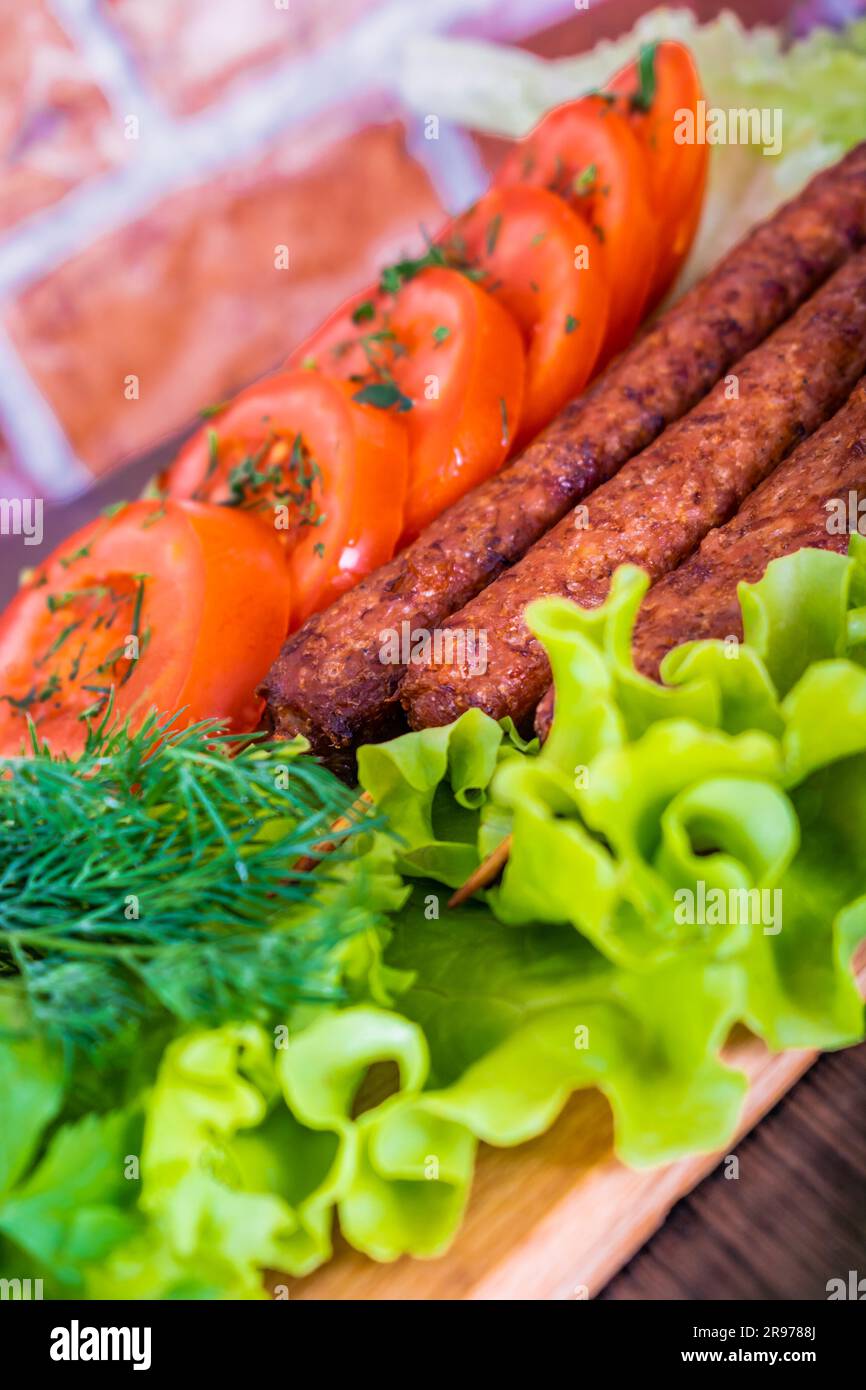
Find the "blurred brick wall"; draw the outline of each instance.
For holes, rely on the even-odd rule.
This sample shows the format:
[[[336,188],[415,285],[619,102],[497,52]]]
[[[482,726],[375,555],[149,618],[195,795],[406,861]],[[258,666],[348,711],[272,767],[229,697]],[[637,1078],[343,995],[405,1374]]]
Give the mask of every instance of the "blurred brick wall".
[[[382,262],[420,244],[420,226],[435,227],[445,212],[481,190],[485,167],[469,137],[449,130],[435,151],[399,105],[394,82],[402,42],[419,31],[465,29],[494,38],[519,39],[576,12],[573,0],[0,0],[0,494],[36,488],[49,499],[80,493],[93,479],[187,427],[202,406],[222,398],[275,365],[338,301],[371,279]],[[280,246],[288,247],[288,270],[275,266]]]
[[[442,214],[424,171],[406,154],[400,123],[383,118],[381,123],[347,134],[333,120],[327,121],[329,139],[313,161],[297,166],[297,151],[319,145],[315,129],[282,138],[259,159],[230,168],[203,185],[171,194],[141,217],[95,241],[9,300],[3,317],[6,329],[40,390],[63,423],[75,454],[98,474],[122,457],[143,449],[160,433],[183,424],[197,407],[221,399],[280,360],[291,345],[314,328],[324,312],[375,273],[379,262],[415,239],[418,220],[435,223]],[[129,375],[137,377],[138,399],[128,399],[123,385]],[[288,271],[274,267],[280,246],[288,247]]]
[[[420,244],[421,232],[481,192],[499,146],[442,125],[438,141],[427,140],[396,96],[401,47],[419,31],[469,34],[522,44],[548,56],[574,52],[630,27],[647,5],[635,0],[590,0],[586,10],[572,0],[0,0],[0,497],[24,491],[58,499],[84,491],[95,478],[185,429],[201,407],[222,399],[272,367],[340,300],[367,282],[383,262]],[[785,0],[740,1],[733,8],[771,20],[785,14]],[[691,0],[704,18],[720,7],[714,0]],[[288,269],[277,269],[276,251],[288,247]]]
[[[41,0],[28,0],[24,5],[5,0],[0,12],[0,154],[2,158],[2,184],[0,190],[0,229],[6,229],[89,178],[122,161],[125,155],[124,141],[105,96],[89,72],[88,65]]]
[[[101,0],[101,9],[115,25],[146,79],[174,112],[183,113],[198,110],[219,99],[226,86],[240,73],[252,73],[279,58],[298,59],[313,53],[376,5],[369,0],[321,0],[317,3],[258,3],[240,0]]]

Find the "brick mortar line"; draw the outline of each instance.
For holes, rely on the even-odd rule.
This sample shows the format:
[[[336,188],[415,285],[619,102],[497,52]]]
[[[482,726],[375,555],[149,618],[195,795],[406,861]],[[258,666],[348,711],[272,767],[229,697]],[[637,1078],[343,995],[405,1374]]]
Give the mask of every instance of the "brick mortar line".
[[[45,0],[46,7],[63,29],[78,54],[84,59],[87,72],[106,100],[116,118],[121,122],[128,114],[136,114],[155,125],[163,125],[169,134],[174,122],[147,84],[139,80],[135,61],[120,30],[106,15],[97,0]]]
[[[367,16],[312,55],[271,66],[254,83],[242,81],[235,93],[191,116],[179,120],[161,109],[137,80],[121,36],[96,7],[95,0],[47,0],[55,16],[96,70],[110,71],[111,81],[99,86],[118,120],[137,114],[141,123],[143,149],[126,165],[86,181],[54,203],[32,215],[0,239],[0,297],[9,296],[54,269],[95,240],[131,222],[175,192],[235,167],[244,156],[264,155],[274,137],[327,110],[380,89],[398,97],[396,70],[402,45],[420,33],[435,34],[460,22],[497,17],[502,0],[437,0],[436,6],[408,9],[403,0],[396,0]],[[557,0],[511,0],[502,16],[504,32],[513,38],[571,9]]]
[[[125,114],[141,115],[140,150],[129,162],[85,183],[25,221],[0,243],[0,295],[8,296],[49,272],[100,238],[143,216],[167,197],[237,166],[244,157],[264,155],[273,136],[337,104],[341,97],[361,95],[366,85],[352,80],[344,67],[347,55],[341,43],[322,50],[311,60],[284,65],[269,74],[268,79],[239,92],[230,100],[178,123],[157,116],[155,132],[147,129],[148,114],[132,110]],[[301,91],[301,77],[307,96]]]
[[[65,500],[80,493],[94,481],[93,475],[77,457],[54,411],[39,389],[4,329],[0,328],[0,413],[4,434],[11,446],[14,472],[23,473],[31,494],[40,486],[52,500]]]
[[[542,32],[580,14],[575,0],[498,0],[496,7],[498,21],[495,41],[509,41]],[[588,0],[588,9],[599,9],[606,0]],[[671,0],[670,8],[677,8],[684,2]],[[647,9],[655,8],[655,4],[648,4]]]
[[[418,116],[407,125],[407,147],[410,154],[425,170],[443,207],[452,214],[459,212],[474,202],[485,190],[488,179],[481,156],[470,137],[463,129],[440,119],[438,139],[427,139],[425,133],[425,116]]]

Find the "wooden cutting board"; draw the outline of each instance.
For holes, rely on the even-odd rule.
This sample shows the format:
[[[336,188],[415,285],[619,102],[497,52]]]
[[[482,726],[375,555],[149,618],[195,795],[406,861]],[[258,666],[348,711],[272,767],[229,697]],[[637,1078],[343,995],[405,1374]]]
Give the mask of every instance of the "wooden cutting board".
[[[748,1075],[751,1083],[736,1136],[725,1151],[694,1156],[663,1167],[646,1170],[629,1170],[613,1156],[611,1115],[605,1099],[596,1090],[575,1094],[554,1127],[538,1139],[513,1149],[480,1148],[472,1194],[464,1224],[451,1250],[438,1260],[423,1261],[404,1258],[390,1265],[377,1264],[342,1244],[332,1261],[305,1279],[289,1283],[291,1299],[476,1300],[563,1300],[592,1298],[657,1229],[673,1206],[736,1147],[736,1142],[768,1112],[815,1061],[818,1053],[804,1050],[773,1054],[753,1036],[739,1030],[725,1050],[726,1059]],[[866,948],[855,962],[860,990],[866,997]]]

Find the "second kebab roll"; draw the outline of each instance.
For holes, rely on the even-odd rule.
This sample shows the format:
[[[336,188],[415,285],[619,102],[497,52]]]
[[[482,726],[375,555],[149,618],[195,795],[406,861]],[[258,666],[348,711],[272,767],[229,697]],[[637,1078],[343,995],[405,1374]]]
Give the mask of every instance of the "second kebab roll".
[[[844,406],[812,436],[801,444],[744,503],[728,524],[710,531],[691,558],[652,587],[642,606],[636,623],[633,651],[635,665],[645,675],[656,677],[665,654],[682,643],[706,639],[743,639],[743,626],[738,594],[739,582],[758,582],[770,561],[806,548],[847,552],[852,519],[857,526],[860,502],[866,495],[866,381],[863,377]],[[552,687],[538,706],[535,731],[545,740],[553,718],[553,691]],[[839,514],[844,514],[846,525],[839,526]]]
[[[397,733],[404,723],[396,698],[406,659],[394,659],[385,639],[439,630],[439,625],[520,556],[583,497],[700,400],[731,365],[762,340],[866,239],[866,142],[833,167],[816,176],[801,193],[743,239],[716,268],[644,334],[511,465],[470,492],[433,522],[414,543],[291,635],[263,685],[270,722],[279,738],[299,733],[344,776],[352,777],[355,747]]]
[[[498,719],[509,714],[524,729],[550,681],[550,667],[543,650],[524,623],[524,609],[534,599],[555,594],[592,607],[604,601],[614,569],[627,561],[642,566],[655,579],[680,565],[712,527],[722,524],[791,449],[839,408],[866,367],[866,252],[858,252],[778,331],[742,360],[691,413],[672,426],[548,533],[525,557],[449,621],[451,651],[461,652],[460,633],[472,632],[474,662],[419,666],[409,671],[401,687],[401,699],[414,729],[447,724],[472,706]]]
[[[634,637],[634,664],[646,675],[656,677],[666,652],[684,642],[709,638],[743,637],[742,617],[737,591],[739,582],[757,583],[771,560],[808,548],[847,552],[851,530],[857,528],[860,502],[866,497],[866,380],[862,378],[843,407],[817,433],[798,447],[744,503],[735,516],[723,527],[712,530],[688,561],[650,590],[639,614]]]

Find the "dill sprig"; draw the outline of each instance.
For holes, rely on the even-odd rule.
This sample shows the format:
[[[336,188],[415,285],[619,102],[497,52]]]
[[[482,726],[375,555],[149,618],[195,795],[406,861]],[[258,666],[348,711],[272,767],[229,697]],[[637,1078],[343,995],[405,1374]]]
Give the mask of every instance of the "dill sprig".
[[[110,708],[98,727],[90,727],[85,751],[77,761],[53,756],[31,729],[33,756],[0,760],[0,979],[22,991],[38,1028],[73,1049],[129,1048],[145,1020],[212,1023],[228,1017],[266,1017],[299,1001],[340,998],[340,973],[332,957],[353,927],[327,908],[300,916],[298,907],[311,901],[327,877],[298,866],[298,859],[323,857],[319,847],[338,815],[350,821],[342,853],[362,824],[350,809],[351,794],[329,772],[290,745],[222,734],[212,720],[184,728],[151,715],[137,733],[110,724]]]

